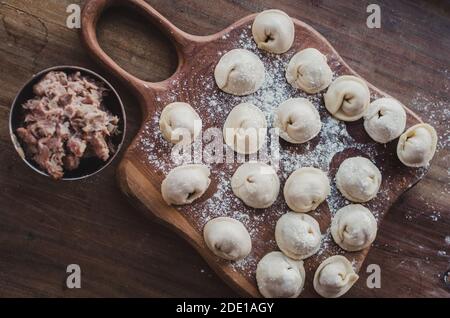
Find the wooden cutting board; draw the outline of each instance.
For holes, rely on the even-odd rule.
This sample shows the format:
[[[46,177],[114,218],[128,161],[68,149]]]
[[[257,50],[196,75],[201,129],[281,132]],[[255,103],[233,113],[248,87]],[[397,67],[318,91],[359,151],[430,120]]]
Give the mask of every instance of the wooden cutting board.
[[[279,174],[282,186],[288,175],[297,168],[303,166],[315,166],[328,172],[332,185],[332,195],[311,215],[318,220],[324,236],[321,249],[318,254],[305,260],[306,278],[305,289],[300,297],[317,296],[312,286],[312,280],[316,267],[328,256],[342,254],[352,261],[356,270],[360,269],[369,248],[360,252],[345,252],[334,243],[329,233],[330,218],[336,210],[349,203],[341,196],[334,183],[334,176],[341,162],[348,157],[361,155],[369,158],[378,166],[384,178],[378,196],[365,205],[373,212],[379,223],[399,196],[423,177],[428,169],[411,169],[402,165],[396,157],[396,141],[385,145],[375,144],[365,132],[361,120],[353,123],[345,123],[334,120],[324,109],[322,94],[307,95],[290,87],[284,79],[284,69],[290,59],[297,51],[309,47],[316,48],[326,55],[335,76],[349,74],[358,75],[342,59],[325,38],[307,24],[295,19],[295,40],[291,49],[285,54],[278,56],[259,51],[251,39],[251,27],[255,14],[245,17],[219,33],[208,36],[194,36],[181,31],[142,0],[92,0],[87,2],[82,14],[82,39],[93,58],[125,83],[139,100],[144,119],[140,130],[126,152],[117,172],[119,185],[134,205],[147,215],[161,222],[190,243],[225,281],[242,295],[259,297],[255,279],[256,263],[267,253],[277,249],[274,239],[274,226],[279,217],[289,210],[281,194],[273,206],[262,211],[248,208],[232,194],[229,181],[240,162],[211,164],[212,182],[206,194],[191,205],[179,207],[169,207],[163,200],[160,193],[160,185],[166,174],[177,165],[171,159],[171,146],[163,140],[159,131],[158,120],[162,109],[170,102],[179,101],[190,103],[203,120],[203,131],[213,126],[222,129],[224,120],[231,109],[241,101],[250,101],[267,112],[269,125],[271,110],[284,100],[291,97],[308,97],[319,110],[323,124],[322,130],[318,137],[303,145],[291,145],[280,141],[280,152],[281,160]],[[96,35],[96,24],[103,11],[110,5],[122,5],[131,7],[138,13],[146,17],[151,24],[161,29],[172,40],[178,55],[178,66],[176,71],[169,79],[157,83],[145,82],[133,76],[116,64],[99,46]],[[267,77],[263,88],[251,96],[243,97],[231,96],[220,91],[215,84],[213,74],[214,68],[223,53],[235,48],[246,48],[259,55],[266,67]],[[209,219],[219,216],[229,216],[241,220],[250,231],[253,247],[251,254],[243,261],[232,263],[219,259],[207,249],[202,237],[202,228]],[[407,127],[421,122],[420,118],[407,108]],[[368,83],[373,99],[389,95]]]

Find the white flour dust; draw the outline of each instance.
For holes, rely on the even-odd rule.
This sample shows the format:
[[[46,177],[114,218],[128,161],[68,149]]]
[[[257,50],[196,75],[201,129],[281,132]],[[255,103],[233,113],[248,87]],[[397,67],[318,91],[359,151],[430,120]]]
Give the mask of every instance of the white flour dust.
[[[285,70],[292,54],[274,55],[259,51],[252,40],[250,29],[244,29],[238,39],[232,43],[232,48],[243,48],[251,51],[260,57],[266,67],[266,78],[262,88],[252,95],[240,97],[226,94],[217,89],[212,72],[199,75],[195,83],[202,86],[204,93],[191,97],[187,91],[190,87],[188,82],[173,83],[177,90],[164,97],[157,97],[157,101],[171,102],[176,101],[179,95],[190,96],[199,114],[208,114],[206,119],[218,124],[217,128],[221,130],[224,121],[232,107],[243,102],[251,103],[261,109],[265,115],[270,129],[272,125],[274,111],[279,104],[290,98],[301,97],[309,99],[321,113],[322,128],[319,136],[312,141],[297,146],[305,150],[300,153],[293,147],[280,145],[280,159],[281,167],[279,174],[282,183],[298,167],[313,166],[321,169],[329,174],[330,165],[335,155],[347,149],[356,149],[374,162],[378,153],[376,143],[359,143],[347,131],[346,124],[331,117],[325,110],[322,93],[310,95],[291,87],[285,79]],[[288,210],[281,193],[274,206],[276,218],[268,218],[265,211],[257,213],[247,208],[231,191],[230,180],[234,163],[219,166],[208,164],[217,184],[214,194],[205,200],[189,207],[200,230],[208,220],[220,216],[228,216],[239,220],[247,227],[254,243],[263,249],[276,248],[273,233],[261,239],[260,229],[270,225],[273,229],[278,218]],[[143,129],[145,133],[139,142],[139,146],[146,154],[148,163],[164,176],[175,166],[170,160],[171,145],[162,138],[158,124],[160,112],[155,112]],[[332,191],[326,202],[332,215],[340,208],[350,203],[340,193],[330,176]],[[343,252],[333,242],[328,228],[323,233],[321,248],[317,254],[319,258],[330,253],[338,254]],[[366,204],[378,220],[383,200],[390,200],[388,189],[394,185],[388,182],[378,195],[379,200]],[[252,253],[246,259],[229,265],[239,271],[255,270],[259,257]],[[327,56],[333,70],[340,65],[335,56]],[[448,136],[440,138],[440,142],[448,144]],[[425,174],[425,169],[417,169],[417,175]],[[229,40],[229,35],[224,35],[223,40]],[[218,56],[222,55],[226,51],[219,51]],[[343,74],[332,74],[334,78]],[[177,208],[182,212],[184,207]],[[379,168],[383,175],[383,167]]]

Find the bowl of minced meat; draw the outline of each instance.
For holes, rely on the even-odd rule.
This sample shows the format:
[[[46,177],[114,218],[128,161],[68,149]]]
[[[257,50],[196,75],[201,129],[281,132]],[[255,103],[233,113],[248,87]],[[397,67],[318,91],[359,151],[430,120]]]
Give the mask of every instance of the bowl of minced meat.
[[[57,180],[75,180],[90,176],[102,170],[112,161],[120,149],[124,139],[126,120],[123,105],[119,96],[114,88],[101,76],[89,70],[79,67],[63,66],[48,69],[36,74],[19,92],[13,103],[10,116],[10,131],[14,146],[24,161],[37,172]]]

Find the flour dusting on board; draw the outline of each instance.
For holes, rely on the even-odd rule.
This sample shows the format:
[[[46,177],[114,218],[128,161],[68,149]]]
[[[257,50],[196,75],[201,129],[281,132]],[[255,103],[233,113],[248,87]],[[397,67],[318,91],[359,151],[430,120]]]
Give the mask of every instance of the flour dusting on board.
[[[331,255],[344,253],[333,241],[329,229],[329,219],[340,208],[350,203],[337,190],[333,176],[335,172],[330,170],[331,164],[340,154],[350,150],[354,153],[365,156],[377,164],[383,176],[383,183],[376,200],[364,204],[373,212],[377,221],[386,201],[391,200],[389,189],[399,181],[384,174],[384,166],[393,161],[391,157],[386,159],[381,155],[387,152],[386,148],[369,140],[356,140],[346,124],[331,117],[327,112],[323,103],[323,93],[309,95],[290,86],[285,79],[285,69],[294,52],[281,55],[274,55],[258,50],[252,38],[250,28],[230,31],[241,33],[237,36],[224,35],[221,40],[228,43],[221,46],[227,49],[217,51],[217,59],[232,48],[241,48],[249,50],[258,55],[266,67],[266,77],[263,87],[253,94],[241,97],[227,94],[218,90],[214,81],[213,70],[216,62],[212,65],[210,56],[196,62],[199,66],[206,65],[212,69],[204,73],[198,72],[193,66],[191,70],[192,74],[172,83],[176,89],[157,97],[157,101],[162,103],[158,111],[149,118],[144,128],[145,134],[139,141],[138,147],[146,153],[147,161],[159,174],[166,175],[176,164],[170,161],[171,145],[164,140],[159,130],[158,122],[161,109],[165,104],[176,101],[188,101],[201,115],[204,127],[216,127],[221,130],[226,117],[232,108],[242,102],[251,103],[261,109],[265,115],[270,129],[272,125],[274,111],[279,104],[290,98],[301,97],[309,99],[321,113],[322,128],[319,136],[304,144],[294,145],[281,141],[279,149],[280,167],[278,172],[282,186],[289,175],[297,168],[311,166],[319,168],[326,172],[330,178],[332,190],[322,209],[310,214],[317,219],[328,217],[328,226],[320,228],[323,234],[321,249],[313,258],[320,261]],[[176,207],[180,212],[190,216],[200,232],[206,222],[218,216],[229,216],[242,222],[249,231],[252,238],[253,249],[251,254],[242,261],[228,264],[233,269],[241,272],[252,278],[257,264],[262,255],[253,251],[268,251],[277,249],[274,237],[274,230],[277,219],[288,210],[281,191],[274,205],[269,209],[257,210],[246,207],[232,192],[230,182],[232,175],[239,164],[235,163],[208,164],[204,154],[200,153],[204,161],[210,168],[215,189],[208,197],[189,206]],[[327,56],[330,66],[333,70],[340,69],[341,66],[337,56]],[[188,89],[194,85],[202,88],[202,93],[193,93]],[[418,169],[413,172],[415,177],[423,175],[427,169]],[[305,263],[306,270],[314,270],[309,258]],[[333,78],[343,74],[334,73]],[[372,95],[372,99],[379,96]]]

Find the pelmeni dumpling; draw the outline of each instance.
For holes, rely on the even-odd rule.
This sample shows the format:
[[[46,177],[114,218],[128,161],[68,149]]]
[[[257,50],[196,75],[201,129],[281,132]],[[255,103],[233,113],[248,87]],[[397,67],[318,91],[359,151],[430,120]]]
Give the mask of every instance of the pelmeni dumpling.
[[[313,285],[316,292],[323,297],[330,298],[336,298],[345,294],[353,285],[357,281],[359,277],[355,272],[351,264],[344,256],[336,255],[328,258],[321,263],[317,269],[314,276]]]
[[[240,221],[227,217],[217,217],[207,222],[203,231],[204,239],[207,246],[214,254],[224,259],[235,261],[245,258],[250,252],[252,247],[250,235],[244,225]]]
[[[398,157],[403,164],[410,167],[422,167],[427,166],[429,162],[433,157],[435,153],[438,139],[437,134],[434,128],[428,124],[422,123],[410,127],[405,133],[400,136],[397,147],[397,153]]]
[[[254,208],[266,208],[272,205],[275,201],[279,193],[280,182],[275,170],[270,166],[264,163],[254,162],[249,162],[241,165],[236,171],[232,177],[231,182],[232,192],[238,197],[247,205]]]
[[[259,262],[256,271],[256,279],[258,288],[261,294],[266,298],[295,298],[299,296],[303,289],[305,278],[305,272],[303,262],[291,259],[278,251],[267,253]]]
[[[324,172],[319,169],[311,167],[306,167],[295,170],[288,178],[284,187],[284,197],[288,206],[295,212],[308,212],[314,210],[324,201],[331,191],[328,177]]]
[[[380,143],[387,143],[399,137],[405,129],[406,123],[406,113],[401,103],[392,98],[381,98],[372,102],[369,106],[364,116],[364,127],[366,131],[372,139]]]
[[[292,212],[288,212],[281,217],[277,222],[275,229],[275,239],[279,248],[283,253],[292,258],[298,260],[302,260],[315,254],[319,250],[321,242],[321,234],[318,222],[312,217],[306,214],[301,214]]]
[[[353,76],[345,75],[337,78],[332,82],[324,96],[325,105],[328,111],[335,117],[340,120],[347,121],[355,121],[362,118],[370,102],[370,92],[366,83],[360,78]]]
[[[298,144],[299,143],[303,143],[308,141],[315,137],[320,132],[322,124],[320,119],[320,115],[312,103],[308,99],[302,98],[291,98],[280,104],[275,113],[274,120],[274,127],[279,129],[280,137],[289,142]]]
[[[332,80],[332,72],[327,63],[327,57],[315,48],[308,48],[299,52],[292,57],[288,65],[286,72],[286,79],[293,87],[301,89],[310,94],[314,94],[319,92],[329,86]]]
[[[351,157],[342,162],[336,174],[336,183],[337,187],[343,195],[344,197],[353,202],[366,202],[374,198],[377,194],[381,184],[382,178],[380,171],[369,159],[362,157]]]
[[[214,74],[217,85],[222,90],[227,93],[240,96],[251,94],[258,90],[263,84],[265,77],[265,70],[263,64],[257,55],[245,49],[233,49],[222,56],[215,68]]]
[[[159,120],[160,129],[164,138],[169,142],[176,144],[180,142],[189,144],[194,141],[202,130],[202,122],[198,114],[189,104],[182,102],[173,102],[164,107]]]
[[[203,195],[209,186],[210,182],[210,171],[207,166],[199,164],[189,164],[173,168],[163,181],[161,186],[161,190],[163,198],[169,205],[180,205],[189,204]]]
[[[359,204],[350,204],[338,210],[332,219],[331,228],[331,233],[334,240],[340,247],[347,251],[359,251],[371,245],[374,240],[375,240],[377,232],[377,222],[371,211]]]
[[[269,10],[265,10],[257,15],[252,26],[252,31],[253,37],[259,48],[272,53],[280,54],[289,50],[293,43],[295,31],[294,24],[291,18],[284,12],[280,10],[273,9]]]
[[[255,153],[263,146],[267,133],[267,122],[264,113],[255,106],[248,103],[241,103],[233,108],[226,119],[223,129],[223,132],[225,143],[235,151],[242,154],[250,154]]]

